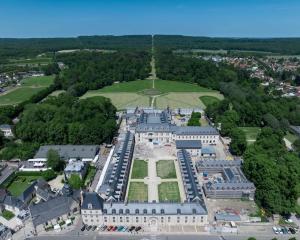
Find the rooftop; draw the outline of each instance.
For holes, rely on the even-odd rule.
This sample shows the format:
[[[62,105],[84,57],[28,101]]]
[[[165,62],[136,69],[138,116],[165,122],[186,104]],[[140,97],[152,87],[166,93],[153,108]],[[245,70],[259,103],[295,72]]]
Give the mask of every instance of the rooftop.
[[[97,145],[44,145],[46,146],[41,146],[38,151],[35,155],[34,158],[47,158],[48,151],[51,149],[57,151],[60,157],[65,160],[69,160],[70,158],[79,159],[87,158],[88,159],[92,159],[95,157],[99,150],[99,146]]]
[[[176,143],[176,148],[179,149],[201,149],[202,147],[201,141],[199,140],[177,140]]]

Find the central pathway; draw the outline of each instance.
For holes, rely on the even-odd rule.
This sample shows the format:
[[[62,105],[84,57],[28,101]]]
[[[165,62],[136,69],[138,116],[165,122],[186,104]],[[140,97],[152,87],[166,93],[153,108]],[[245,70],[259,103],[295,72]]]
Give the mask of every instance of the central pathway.
[[[148,161],[148,176],[149,177],[145,178],[145,182],[148,186],[148,201],[150,202],[154,201],[158,202],[159,200],[158,190],[158,186],[161,182],[161,180],[158,176],[157,178],[156,169],[156,162],[155,160],[150,158]]]

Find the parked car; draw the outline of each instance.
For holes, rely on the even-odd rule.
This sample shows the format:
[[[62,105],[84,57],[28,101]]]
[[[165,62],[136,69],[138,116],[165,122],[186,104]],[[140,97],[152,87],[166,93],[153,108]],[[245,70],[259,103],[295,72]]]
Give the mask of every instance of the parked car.
[[[111,231],[113,227],[114,226],[109,226],[107,229],[107,231]]]
[[[92,226],[90,226],[90,225],[86,227],[87,232],[88,231],[91,230]]]
[[[122,231],[124,227],[123,226],[119,226],[117,229],[118,232],[121,232]]]
[[[84,224],[81,228],[81,231],[83,231],[87,228],[86,227]]]
[[[274,233],[277,234],[279,234],[279,230],[274,226],[272,228]]]
[[[291,228],[289,228],[289,232],[290,230],[291,234],[295,234],[296,233],[295,229]]]
[[[134,230],[138,232],[140,229],[141,231],[141,227],[139,226]]]
[[[115,226],[112,228],[112,231],[116,231],[118,228],[119,227]]]
[[[97,227],[98,226],[93,226],[92,229],[92,231],[95,231]]]
[[[134,230],[135,228],[135,226],[133,226],[129,228],[129,230],[130,232]]]

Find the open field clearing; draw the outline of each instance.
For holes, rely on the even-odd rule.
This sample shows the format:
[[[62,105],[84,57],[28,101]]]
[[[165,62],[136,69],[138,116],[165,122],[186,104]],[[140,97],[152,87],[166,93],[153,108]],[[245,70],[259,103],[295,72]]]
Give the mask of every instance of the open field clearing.
[[[52,76],[43,76],[39,77],[33,77],[27,78],[21,81],[21,85],[25,87],[25,86],[30,87],[47,87],[53,83],[54,77]]]
[[[139,201],[143,202],[148,200],[148,186],[142,182],[131,182],[129,186],[128,199],[128,201]]]
[[[53,92],[48,96],[58,96],[60,94],[65,92],[65,90],[57,90]]]
[[[161,202],[165,201],[169,201],[180,202],[180,194],[178,184],[177,182],[162,182],[158,187],[159,201]]]
[[[256,139],[261,130],[259,127],[238,127],[242,130],[243,130],[246,135],[246,139],[248,144],[250,144],[256,141]]]
[[[156,161],[157,176],[163,179],[172,178],[177,178],[176,173],[174,162],[173,160],[161,160],[157,162]]]
[[[25,64],[32,65],[39,64],[44,65],[48,64],[52,62],[52,59],[47,57],[35,57],[37,58],[23,59],[10,59],[8,64],[6,65],[27,65]]]
[[[207,107],[207,106],[216,102],[219,102],[220,100],[219,98],[212,96],[201,96],[200,99],[205,106]]]
[[[37,77],[25,79],[22,82],[22,86],[17,87],[12,89],[5,92],[0,95],[0,105],[15,105],[22,102],[27,100],[35,94],[49,86],[53,81],[54,77],[52,76],[47,76],[43,77]]]
[[[148,107],[149,105],[149,97],[134,93],[102,93],[97,90],[93,91],[89,91],[84,95],[80,98],[86,98],[96,96],[102,96],[108,98],[110,98],[114,106],[118,109],[125,109],[126,107],[130,107],[139,106]]]
[[[131,179],[143,179],[148,176],[148,166],[147,162],[143,160],[139,160],[135,159],[133,163],[132,173],[131,175]]]
[[[211,96],[217,98],[221,100],[224,98],[223,95],[217,92],[202,92],[204,93],[191,92],[189,93],[179,92],[177,93],[170,93],[166,95],[159,96],[156,100],[156,106],[159,108],[165,108],[169,106],[171,108],[200,108],[198,107],[205,109],[206,107],[202,101],[200,99],[201,96]]]

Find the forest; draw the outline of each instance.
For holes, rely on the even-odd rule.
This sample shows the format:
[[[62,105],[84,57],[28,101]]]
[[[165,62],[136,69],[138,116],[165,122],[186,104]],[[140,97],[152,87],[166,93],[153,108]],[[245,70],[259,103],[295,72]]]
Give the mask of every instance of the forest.
[[[272,53],[283,54],[300,54],[300,38],[263,38],[259,39],[255,38],[222,38],[200,37],[187,36],[177,35],[155,35],[154,37],[156,48],[163,49],[195,49],[218,50],[231,50],[254,51],[260,51]]]
[[[241,156],[245,159],[244,171],[249,180],[253,181],[257,189],[256,201],[260,207],[264,208],[268,214],[275,213],[279,213],[286,214],[295,211],[300,214],[300,210],[296,204],[296,200],[300,195],[300,159],[297,153],[287,151],[282,139],[284,135],[288,130],[290,124],[300,125],[300,100],[297,98],[283,98],[279,96],[269,95],[260,85],[258,79],[251,79],[246,71],[239,70],[225,64],[216,64],[212,62],[199,59],[184,57],[173,54],[170,50],[162,49],[156,52],[157,60],[157,74],[159,78],[177,81],[184,81],[194,83],[217,90],[224,94],[225,99],[207,106],[206,113],[211,120],[221,127],[221,135],[231,137],[230,149],[233,154]],[[238,128],[243,126],[254,127],[261,127],[262,131],[254,145],[247,146],[245,135],[243,131]]]
[[[28,38],[24,39],[20,38],[0,38],[0,64],[5,59],[9,58],[30,57],[35,57],[39,54],[48,53],[53,53],[60,50],[81,49],[112,49],[114,50],[131,49],[147,50],[151,49],[151,35],[129,35],[127,36],[82,36],[71,38]]]
[[[88,90],[93,90],[101,88],[105,86],[110,85],[117,81],[120,82],[137,80],[138,79],[144,79],[149,76],[150,68],[150,53],[145,51],[124,51],[112,53],[101,53],[85,51],[71,54],[61,54],[57,56],[57,61],[60,61],[67,65],[67,67],[56,81],[57,84],[60,84],[62,89],[66,90],[74,96],[81,96]]]

